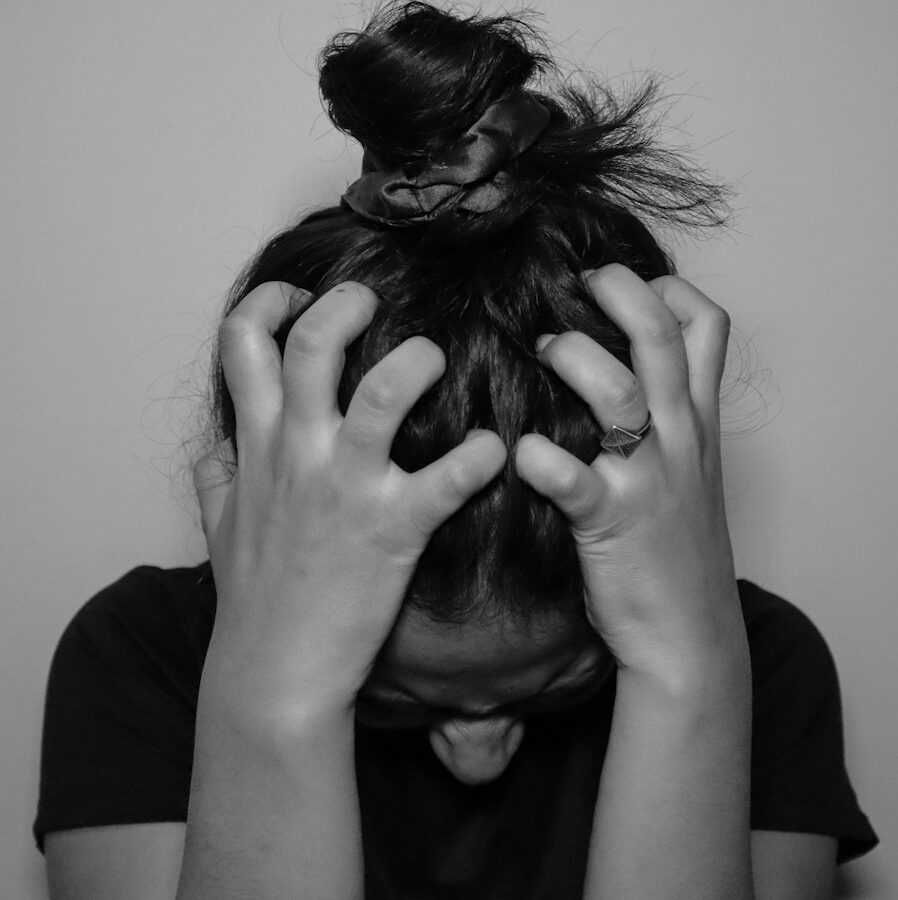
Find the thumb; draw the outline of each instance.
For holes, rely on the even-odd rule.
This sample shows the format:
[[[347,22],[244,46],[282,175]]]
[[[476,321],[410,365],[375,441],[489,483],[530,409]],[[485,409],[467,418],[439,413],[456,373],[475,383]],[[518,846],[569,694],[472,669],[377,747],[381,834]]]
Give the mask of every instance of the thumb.
[[[506,447],[497,434],[486,430],[476,429],[468,433],[464,441],[442,457],[411,476],[414,484],[418,485],[420,503],[417,521],[422,522],[429,535],[434,531],[450,516],[501,472],[507,457]]]
[[[589,529],[596,510],[601,508],[605,488],[590,467],[542,435],[528,434],[521,437],[516,448],[515,463],[518,475],[539,493],[554,503],[566,517],[573,528]]]

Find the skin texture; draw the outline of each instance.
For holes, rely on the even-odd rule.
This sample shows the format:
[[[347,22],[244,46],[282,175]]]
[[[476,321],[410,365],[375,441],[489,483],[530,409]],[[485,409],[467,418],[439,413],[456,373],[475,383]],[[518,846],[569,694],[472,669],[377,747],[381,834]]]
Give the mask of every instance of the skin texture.
[[[832,872],[834,842],[828,837],[770,834],[751,841],[748,820],[750,672],[722,499],[717,398],[726,345],[727,316],[687,282],[668,277],[649,284],[617,264],[587,276],[595,300],[632,340],[633,373],[582,334],[544,336],[539,358],[585,399],[602,427],[641,428],[651,412],[653,428],[630,460],[602,454],[588,466],[538,435],[525,436],[511,449],[519,474],[567,515],[585,573],[587,623],[538,622],[529,630],[511,624],[448,629],[401,612],[401,602],[416,561],[433,530],[500,470],[508,452],[496,435],[480,432],[423,471],[405,474],[388,459],[393,436],[412,404],[442,374],[442,353],[426,339],[413,337],[365,375],[343,418],[335,401],[345,348],[370,321],[376,298],[360,285],[342,285],[316,301],[286,285],[263,284],[243,300],[221,329],[222,360],[237,412],[238,474],[228,479],[219,449],[198,467],[196,479],[220,603],[200,688],[193,781],[187,827],[166,822],[150,833],[118,831],[120,860],[139,848],[165,885],[179,868],[178,898],[362,898],[363,878],[353,752],[355,698],[413,698],[430,709],[433,750],[460,780],[476,783],[498,777],[518,745],[525,722],[520,709],[564,685],[597,686],[612,658],[619,678],[612,730],[596,810],[585,898],[801,900],[822,896]],[[88,829],[48,838],[47,853],[57,898],[124,896],[94,868],[75,877],[79,859],[102,857],[108,832]],[[291,305],[308,307],[291,331],[282,362],[271,336]],[[94,891],[64,893],[80,882]]]
[[[342,417],[335,401],[345,349],[371,321],[377,298],[363,285],[342,284],[315,302],[291,329],[282,361],[271,336],[293,303],[306,304],[310,298],[286,285],[265,284],[250,293],[224,322],[220,334],[220,355],[237,414],[238,472],[228,481],[216,455],[197,468],[197,486],[218,595],[217,615],[200,686],[195,760],[179,898],[300,896],[321,900],[360,897],[363,892],[359,812],[355,787],[353,701],[395,620],[417,560],[433,531],[502,469],[507,452],[495,434],[477,433],[430,466],[409,475],[389,459],[394,434],[416,400],[442,373],[445,359],[433,343],[419,336],[406,341],[366,373]]]
[[[186,828],[184,823],[165,822],[149,824],[88,828],[52,833],[46,838],[46,859],[50,897],[54,900],[173,900],[181,871]],[[824,900],[833,896],[833,877],[836,855],[835,839],[819,835],[756,831],[751,834],[753,875],[757,900]]]
[[[605,430],[615,423],[636,431],[652,416],[653,428],[630,460],[604,453],[588,466],[538,436],[522,440],[517,457],[518,473],[559,506],[571,522],[587,589],[587,616],[616,658],[620,670],[612,729],[597,802],[587,879],[587,897],[694,898],[753,898],[749,835],[750,663],[736,587],[724,507],[720,467],[718,399],[729,325],[727,314],[692,286],[672,276],[646,284],[626,268],[613,264],[587,276],[597,302],[631,339],[632,374],[602,348],[579,334],[562,335],[543,342],[540,358],[583,397]]]
[[[718,394],[726,352],[729,321],[725,312],[683,280],[667,276],[647,284],[621,265],[610,265],[587,276],[599,304],[631,339],[632,373],[596,343],[577,332],[558,336],[545,342],[539,358],[581,395],[605,430],[615,424],[633,432],[644,425],[651,412],[653,427],[630,460],[603,453],[589,466],[537,435],[523,437],[516,458],[519,474],[556,503],[569,518],[587,585],[587,614],[623,669],[676,676],[689,658],[698,657],[720,636],[740,643],[742,628],[724,506],[720,463]]]

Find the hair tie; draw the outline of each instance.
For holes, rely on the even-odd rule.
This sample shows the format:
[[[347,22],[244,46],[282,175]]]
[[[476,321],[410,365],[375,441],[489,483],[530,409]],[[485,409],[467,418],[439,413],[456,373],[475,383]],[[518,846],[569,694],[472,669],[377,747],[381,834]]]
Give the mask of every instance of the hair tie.
[[[510,193],[510,178],[502,168],[532,146],[549,124],[550,111],[531,94],[516,88],[491,105],[470,129],[444,153],[433,159],[422,169],[415,163],[386,170],[368,150],[363,157],[362,176],[349,186],[341,200],[364,218],[394,226],[403,226],[424,223],[451,209],[457,208],[478,214],[488,212],[499,206]]]

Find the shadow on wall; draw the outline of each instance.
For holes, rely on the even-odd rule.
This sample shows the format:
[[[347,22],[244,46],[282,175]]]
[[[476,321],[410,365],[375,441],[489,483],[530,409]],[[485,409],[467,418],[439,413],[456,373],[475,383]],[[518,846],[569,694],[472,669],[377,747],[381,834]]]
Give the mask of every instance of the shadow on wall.
[[[838,868],[836,874],[834,900],[889,900],[893,896],[886,882],[886,878],[879,864],[879,856],[874,852],[873,857],[844,865]]]
[[[32,900],[47,900],[48,894],[46,876],[43,858],[35,848],[34,853],[29,853],[22,882],[26,892],[23,899]]]

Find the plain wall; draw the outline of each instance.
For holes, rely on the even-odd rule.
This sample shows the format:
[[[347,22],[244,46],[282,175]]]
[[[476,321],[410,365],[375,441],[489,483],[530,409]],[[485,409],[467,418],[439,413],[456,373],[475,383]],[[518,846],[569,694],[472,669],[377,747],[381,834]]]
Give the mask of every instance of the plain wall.
[[[92,593],[137,563],[176,564],[199,561],[204,553],[184,477],[191,414],[203,392],[201,361],[225,290],[259,242],[303,210],[335,199],[357,171],[359,152],[331,130],[318,105],[314,54],[332,31],[359,23],[357,5],[277,0],[222,0],[212,3],[46,0],[40,3],[5,3],[0,37],[3,319],[0,334],[2,417],[2,572],[0,897],[44,898],[42,863],[28,833],[34,812],[42,696],[51,652],[66,621]],[[730,311],[746,349],[736,361],[727,410],[728,492],[739,573],[789,597],[813,617],[828,638],[841,672],[851,773],[884,846],[842,874],[842,895],[882,900],[898,895],[895,684],[898,680],[896,585],[896,372],[896,120],[898,6],[891,0],[787,0],[750,3],[653,0],[534,0],[562,56],[615,77],[660,68],[677,99],[670,138],[699,146],[701,159],[738,188],[736,228],[717,240],[679,248],[680,270]],[[737,373],[754,375],[741,390]]]

